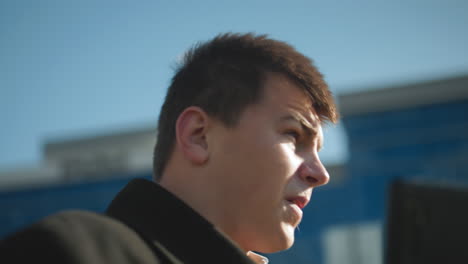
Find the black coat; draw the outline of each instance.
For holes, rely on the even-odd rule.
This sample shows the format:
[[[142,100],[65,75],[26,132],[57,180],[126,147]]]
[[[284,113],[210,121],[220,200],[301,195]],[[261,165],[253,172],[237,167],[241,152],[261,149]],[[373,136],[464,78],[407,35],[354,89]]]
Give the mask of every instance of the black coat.
[[[137,179],[130,182],[115,198],[110,205],[105,215],[82,211],[69,211],[50,216],[24,230],[10,236],[0,242],[0,263],[109,263],[113,264],[136,263],[231,263],[236,264],[253,263],[247,256],[226,237],[215,229],[216,228],[183,202],[157,184],[143,179]]]

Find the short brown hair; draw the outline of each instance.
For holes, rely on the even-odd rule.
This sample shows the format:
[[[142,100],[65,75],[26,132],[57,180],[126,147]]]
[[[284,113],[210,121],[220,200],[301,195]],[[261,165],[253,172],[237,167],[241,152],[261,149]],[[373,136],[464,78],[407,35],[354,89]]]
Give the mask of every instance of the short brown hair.
[[[310,59],[298,52],[291,46],[284,42],[271,39],[264,35],[226,33],[219,35],[210,41],[198,44],[191,48],[185,55],[173,78],[160,113],[158,124],[158,132],[153,161],[155,179],[159,180],[167,162],[172,154],[175,142],[175,125],[179,115],[189,106],[197,106],[203,109],[209,115],[219,120],[227,126],[235,126],[243,110],[248,106],[259,101],[261,94],[263,80],[266,74],[272,72],[282,73],[298,84],[311,98],[313,106],[322,122],[336,122],[338,118],[334,101],[331,93],[321,74],[315,67]]]

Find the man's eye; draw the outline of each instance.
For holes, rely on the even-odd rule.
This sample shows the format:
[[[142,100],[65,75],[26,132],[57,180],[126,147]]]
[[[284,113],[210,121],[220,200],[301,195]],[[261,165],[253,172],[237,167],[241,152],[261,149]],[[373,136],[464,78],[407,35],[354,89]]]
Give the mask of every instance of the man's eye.
[[[300,135],[297,131],[296,131],[290,130],[292,131],[287,131],[285,134],[293,139],[294,139],[295,142],[299,141]]]

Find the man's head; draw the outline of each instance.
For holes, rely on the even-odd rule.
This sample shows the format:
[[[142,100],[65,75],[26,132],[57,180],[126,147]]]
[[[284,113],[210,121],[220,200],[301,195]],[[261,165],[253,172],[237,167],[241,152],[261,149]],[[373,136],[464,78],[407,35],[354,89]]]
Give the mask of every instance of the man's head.
[[[298,52],[286,43],[270,39],[265,36],[257,36],[250,34],[222,34],[208,42],[197,45],[186,53],[183,62],[179,67],[168,90],[166,98],[159,117],[157,142],[154,153],[154,176],[157,181],[163,174],[165,166],[172,153],[175,142],[175,122],[184,109],[190,106],[198,106],[212,116],[218,119],[227,126],[234,126],[245,107],[258,101],[261,94],[266,73],[275,72],[283,74],[299,85],[313,101],[314,108],[322,121],[330,121],[335,122],[337,118],[335,106],[330,92],[321,75],[308,58]]]
[[[158,125],[158,136],[154,156],[154,178],[190,205],[232,239],[243,249],[270,252],[286,249],[292,245],[294,237],[294,228],[299,224],[303,208],[310,198],[312,188],[328,182],[328,174],[319,159],[317,153],[322,143],[321,125],[327,121],[335,122],[337,118],[335,106],[330,92],[321,75],[308,58],[299,53],[286,43],[250,34],[223,34],[210,41],[196,46],[187,53],[183,62],[173,79],[162,108]]]

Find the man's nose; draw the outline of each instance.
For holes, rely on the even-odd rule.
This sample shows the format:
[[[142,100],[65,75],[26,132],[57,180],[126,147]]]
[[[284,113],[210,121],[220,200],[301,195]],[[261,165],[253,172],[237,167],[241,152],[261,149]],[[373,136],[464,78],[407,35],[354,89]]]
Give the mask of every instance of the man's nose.
[[[305,183],[311,187],[315,187],[327,184],[329,181],[330,177],[326,169],[321,162],[318,157],[312,158],[314,159],[304,161],[299,169],[299,176]]]

